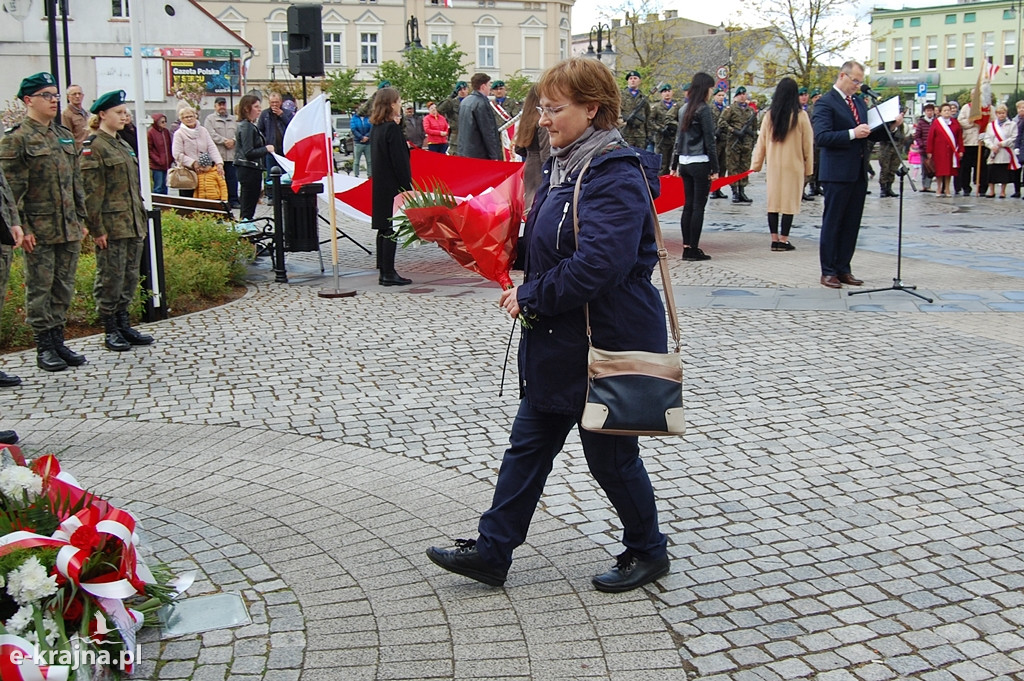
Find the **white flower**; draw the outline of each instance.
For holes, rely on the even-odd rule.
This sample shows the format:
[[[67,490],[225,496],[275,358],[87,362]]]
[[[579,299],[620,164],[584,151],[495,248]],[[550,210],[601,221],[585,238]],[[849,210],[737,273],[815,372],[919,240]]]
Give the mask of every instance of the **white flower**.
[[[56,575],[49,575],[36,556],[31,556],[20,566],[9,573],[7,589],[9,595],[22,605],[26,605],[57,593]]]
[[[59,631],[56,623],[54,619],[48,615],[44,615],[43,620],[43,625],[45,632],[45,638],[48,645],[52,647],[56,644],[59,638]]]
[[[9,497],[20,497],[22,490],[26,490],[33,496],[41,495],[43,484],[43,479],[28,468],[21,466],[11,466],[0,470],[0,492]]]
[[[9,618],[5,625],[8,632],[13,635],[22,635],[28,627],[32,625],[33,619],[34,607],[30,605],[22,605],[16,613]]]

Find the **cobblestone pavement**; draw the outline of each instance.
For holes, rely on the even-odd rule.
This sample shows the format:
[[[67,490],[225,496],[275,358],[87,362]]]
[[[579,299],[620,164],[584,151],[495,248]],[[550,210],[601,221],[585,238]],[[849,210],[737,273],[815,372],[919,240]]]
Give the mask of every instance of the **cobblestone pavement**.
[[[487,506],[515,407],[514,349],[503,397],[498,391],[510,322],[496,307],[496,289],[453,265],[432,246],[398,253],[399,271],[416,281],[411,288],[378,288],[371,256],[340,240],[341,286],[359,292],[353,299],[324,299],[316,254],[289,254],[290,285],[275,284],[266,261],[257,262],[249,295],[227,306],[146,326],[158,343],[129,353],[105,353],[97,336],[70,343],[90,359],[82,368],[50,375],[36,370],[32,352],[6,355],[2,367],[26,379],[21,387],[0,392],[1,425],[19,430],[29,456],[55,451],[80,480],[136,512],[152,555],[199,575],[190,595],[237,591],[247,604],[253,624],[169,639],[147,634],[138,678],[266,681],[454,678],[775,680],[1024,679],[1024,314],[1024,200],[907,196],[903,280],[936,301],[932,304],[893,290],[853,297],[818,286],[816,246],[820,199],[797,217],[793,253],[769,253],[763,214],[763,179],[755,176],[752,207],[712,200],[702,246],[712,261],[671,264],[686,346],[687,435],[642,440],[674,561],[671,574],[645,590],[621,595],[597,594],[588,582],[618,551],[620,527],[585,467],[577,436],[570,437],[504,590],[490,588],[438,570],[423,558],[424,547],[473,534],[477,516]],[[853,270],[873,287],[889,287],[895,274],[896,199],[879,199],[874,188]],[[678,212],[664,217],[670,252],[679,255]],[[367,226],[346,221],[343,228],[360,243],[373,244]]]

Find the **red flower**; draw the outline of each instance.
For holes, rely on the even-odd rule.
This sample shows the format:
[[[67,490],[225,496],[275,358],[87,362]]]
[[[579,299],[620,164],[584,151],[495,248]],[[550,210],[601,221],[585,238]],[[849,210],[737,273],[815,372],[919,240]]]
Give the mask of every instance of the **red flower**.
[[[80,599],[76,598],[72,598],[67,604],[64,610],[63,616],[65,620],[74,621],[78,620],[82,616],[83,610],[83,606]]]
[[[70,538],[71,545],[77,548],[85,550],[93,550],[99,547],[102,542],[102,539],[94,526],[88,525],[83,525],[72,534]]]

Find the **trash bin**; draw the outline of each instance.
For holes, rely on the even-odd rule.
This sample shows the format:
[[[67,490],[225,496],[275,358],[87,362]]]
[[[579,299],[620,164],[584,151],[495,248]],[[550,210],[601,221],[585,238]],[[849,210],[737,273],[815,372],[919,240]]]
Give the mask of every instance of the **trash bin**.
[[[317,197],[323,190],[323,185],[318,183],[304,185],[297,193],[292,191],[289,182],[281,182],[282,202],[282,213],[284,225],[284,248],[286,252],[300,252],[319,251],[320,244],[318,220]]]

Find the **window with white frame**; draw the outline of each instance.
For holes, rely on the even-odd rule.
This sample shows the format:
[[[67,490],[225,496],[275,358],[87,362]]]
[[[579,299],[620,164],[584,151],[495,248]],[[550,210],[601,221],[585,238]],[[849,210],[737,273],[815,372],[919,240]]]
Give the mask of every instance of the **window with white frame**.
[[[449,44],[450,40],[450,34],[446,33],[433,33],[433,31],[430,35],[430,44],[434,46],[443,46]]]
[[[130,16],[129,11],[129,0],[112,0],[112,17],[117,18],[127,18]]]
[[[480,35],[478,38],[478,49],[477,66],[480,68],[495,68],[495,52],[496,36],[492,35]]]
[[[957,45],[957,37],[953,34],[947,34],[945,43],[946,47],[946,56],[945,69],[956,69]]]
[[[1011,31],[1004,31],[1003,38],[1004,47],[1003,52],[1004,57],[1003,64],[1005,66],[1014,66],[1016,62],[1017,49],[1015,37],[1015,31]]]
[[[885,71],[887,64],[887,39],[883,39],[878,41],[876,51],[876,62],[878,71]]]
[[[343,33],[334,31],[325,31],[323,35],[324,66],[340,66],[344,64],[344,56]]]
[[[893,38],[893,71],[901,71],[903,68],[903,38]]]
[[[933,70],[937,69],[938,57],[938,38],[935,34],[927,37],[927,67],[929,70]]]
[[[366,66],[379,64],[379,33],[375,32],[360,32],[360,64]]]
[[[920,37],[911,37],[909,40],[910,64],[910,70],[915,71],[920,70],[921,64],[921,41]]]
[[[973,68],[975,61],[975,33],[965,33],[963,46],[964,52],[963,68]]]
[[[562,37],[559,41],[559,57],[561,61],[567,58],[567,42],[566,38]]]
[[[284,65],[288,63],[288,32],[284,30],[282,31],[271,31],[270,36],[271,59],[269,64],[276,65]]]

